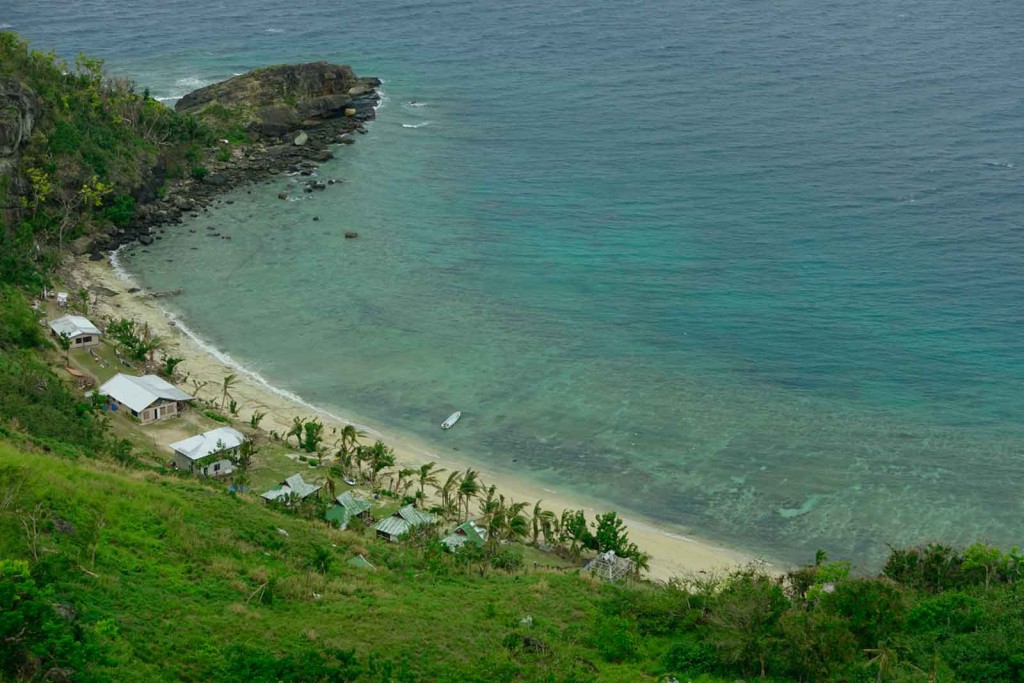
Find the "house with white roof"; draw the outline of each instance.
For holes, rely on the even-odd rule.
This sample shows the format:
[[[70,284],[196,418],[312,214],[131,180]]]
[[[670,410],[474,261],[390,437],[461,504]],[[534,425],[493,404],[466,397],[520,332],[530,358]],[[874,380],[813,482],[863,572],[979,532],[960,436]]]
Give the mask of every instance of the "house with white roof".
[[[305,482],[300,474],[294,474],[273,488],[262,494],[261,497],[265,502],[269,502],[277,500],[287,501],[295,495],[300,501],[312,496],[318,496],[323,486]]]
[[[146,423],[178,415],[194,397],[155,375],[135,376],[119,373],[101,386],[98,390],[99,394],[107,397],[110,410],[117,410],[122,406],[142,422]]]
[[[170,447],[174,453],[174,462],[181,471],[195,472],[203,476],[225,476],[232,473],[234,465],[233,459],[239,448],[246,439],[242,433],[230,427],[221,427],[171,444]]]
[[[48,322],[52,337],[59,337],[65,334],[71,341],[71,348],[85,348],[99,345],[102,332],[85,316],[73,315],[65,315]]]

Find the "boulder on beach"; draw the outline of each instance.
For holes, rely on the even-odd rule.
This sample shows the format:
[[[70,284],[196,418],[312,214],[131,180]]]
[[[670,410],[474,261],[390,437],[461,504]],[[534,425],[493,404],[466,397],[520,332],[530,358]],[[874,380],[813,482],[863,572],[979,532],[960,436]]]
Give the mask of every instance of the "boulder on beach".
[[[305,131],[300,131],[294,138],[292,143],[296,146],[304,146],[309,140],[308,136]]]

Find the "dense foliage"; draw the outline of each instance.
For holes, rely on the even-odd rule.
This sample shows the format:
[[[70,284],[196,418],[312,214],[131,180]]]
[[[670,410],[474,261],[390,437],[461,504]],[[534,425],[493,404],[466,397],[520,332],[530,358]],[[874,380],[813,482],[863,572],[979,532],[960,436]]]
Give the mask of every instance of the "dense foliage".
[[[60,253],[77,237],[131,222],[136,212],[136,195],[154,191],[164,173],[182,173],[200,158],[202,146],[212,142],[215,133],[191,117],[179,115],[145,94],[136,93],[132,82],[104,77],[101,61],[81,56],[70,66],[52,54],[34,51],[14,33],[0,31],[0,86],[26,92],[40,111],[17,170],[19,184],[8,178],[0,185],[0,206],[17,201],[18,216],[0,224],[0,281],[38,287],[44,282]],[[23,186],[13,197],[16,185]]]

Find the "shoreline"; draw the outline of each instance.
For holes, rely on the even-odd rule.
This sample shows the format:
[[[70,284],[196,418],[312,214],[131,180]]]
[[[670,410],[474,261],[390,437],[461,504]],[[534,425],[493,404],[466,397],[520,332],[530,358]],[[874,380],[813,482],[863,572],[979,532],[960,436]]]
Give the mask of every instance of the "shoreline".
[[[255,409],[266,413],[260,429],[287,432],[295,415],[318,417],[328,429],[352,424],[366,433],[366,440],[381,439],[394,449],[398,463],[413,468],[432,460],[449,470],[471,467],[480,472],[481,479],[512,499],[530,501],[543,500],[545,508],[558,512],[564,509],[584,509],[590,517],[614,508],[572,493],[552,492],[528,477],[495,471],[486,465],[463,455],[440,454],[422,439],[384,426],[376,426],[350,419],[304,400],[300,395],[276,386],[220,349],[216,349],[174,315],[162,308],[119,263],[115,251],[108,262],[76,256],[69,271],[70,278],[93,293],[92,314],[104,317],[129,317],[145,323],[163,340],[165,353],[186,359],[179,368],[191,379],[208,383],[207,391],[219,385],[226,372],[237,372],[239,379],[232,392],[241,405],[238,420],[246,421]],[[651,556],[647,578],[661,582],[686,573],[722,571],[752,562],[754,557],[693,537],[686,532],[630,512],[620,513],[628,528],[631,541]],[[193,393],[190,383],[182,383],[183,388]]]

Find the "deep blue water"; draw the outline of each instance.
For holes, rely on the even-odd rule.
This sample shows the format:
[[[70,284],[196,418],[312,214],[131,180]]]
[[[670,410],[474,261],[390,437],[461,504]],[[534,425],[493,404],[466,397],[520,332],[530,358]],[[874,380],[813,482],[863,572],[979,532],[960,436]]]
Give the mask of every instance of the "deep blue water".
[[[384,78],[387,99],[371,132],[321,170],[350,182],[306,202],[278,202],[285,179],[260,187],[187,230],[167,234],[159,249],[129,254],[126,262],[152,287],[187,289],[175,306],[203,335],[287,388],[486,461],[525,470],[548,485],[577,490],[727,542],[784,559],[807,560],[819,546],[870,563],[891,543],[988,540],[1006,544],[1020,540],[1022,504],[1018,483],[1024,460],[1024,195],[1021,191],[1024,137],[1022,12],[1010,1],[720,2],[383,2],[75,2],[36,0],[0,10],[0,18],[44,49],[93,52],[164,99],[263,64],[328,58]],[[435,425],[455,407],[465,410],[465,422],[441,438]],[[232,242],[202,241],[204,221],[232,234]],[[339,232],[354,227],[362,238],[345,243]]]

